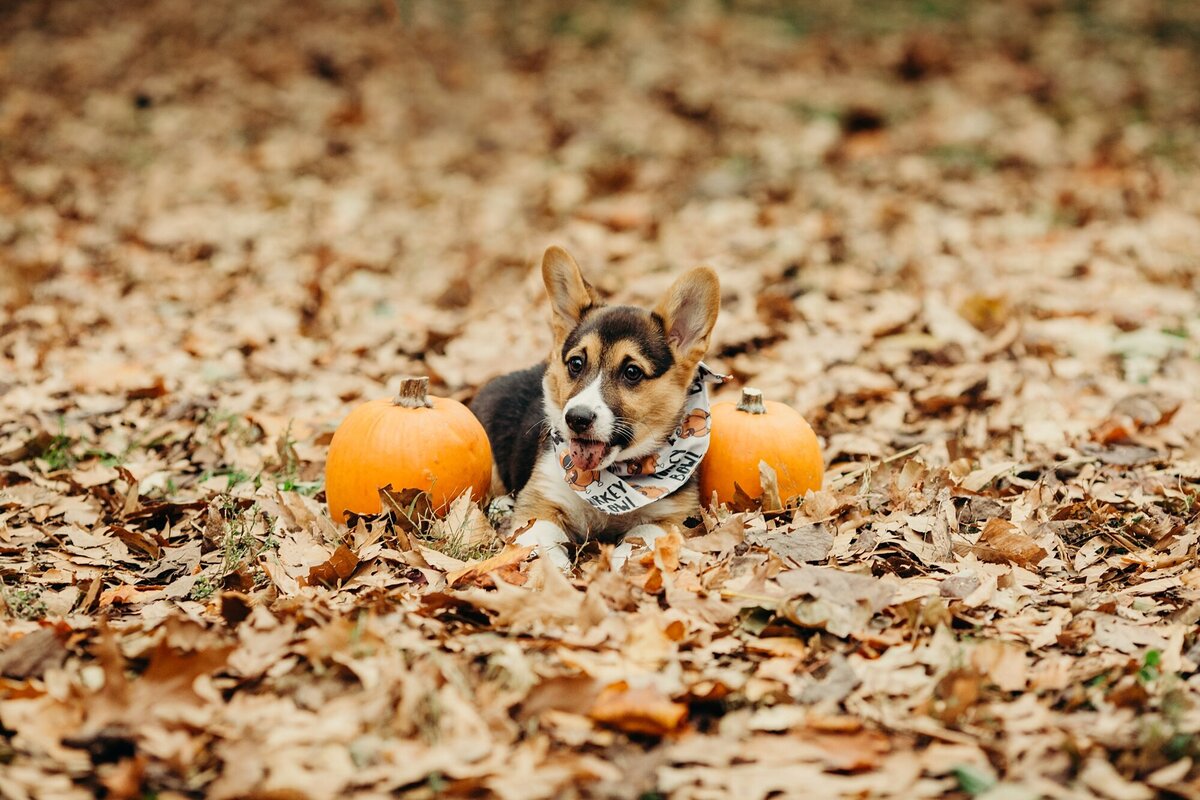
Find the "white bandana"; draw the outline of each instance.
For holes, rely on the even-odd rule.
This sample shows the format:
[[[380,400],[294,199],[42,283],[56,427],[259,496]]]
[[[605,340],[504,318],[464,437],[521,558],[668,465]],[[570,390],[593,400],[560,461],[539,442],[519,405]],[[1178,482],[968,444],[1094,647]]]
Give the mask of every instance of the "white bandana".
[[[552,428],[550,432],[550,439],[567,484],[597,509],[609,514],[627,513],[672,493],[687,483],[707,451],[710,438],[708,384],[719,385],[728,378],[717,374],[701,363],[689,388],[680,424],[657,452],[633,461],[617,462],[602,470],[580,470],[573,467],[568,441]]]

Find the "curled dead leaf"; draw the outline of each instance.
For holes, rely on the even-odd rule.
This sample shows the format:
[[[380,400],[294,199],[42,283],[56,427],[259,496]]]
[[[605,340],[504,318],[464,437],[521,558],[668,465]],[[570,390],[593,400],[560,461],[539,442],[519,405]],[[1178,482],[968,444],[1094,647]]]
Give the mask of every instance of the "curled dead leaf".
[[[145,586],[121,585],[105,589],[100,595],[99,606],[103,608],[115,605],[130,605],[142,603],[159,598],[163,586]]]
[[[63,624],[62,629],[58,627],[46,627],[25,635],[13,642],[8,643],[0,653],[0,675],[18,680],[41,677],[46,670],[61,665],[68,653],[64,643],[71,630]]]
[[[430,526],[427,535],[436,542],[445,542],[452,545],[457,549],[476,550],[489,547],[499,542],[499,537],[484,513],[472,499],[470,493],[464,493],[452,502],[444,517],[435,520]]]
[[[760,486],[762,490],[761,501],[761,507],[764,512],[782,511],[784,507],[783,501],[780,496],[776,471],[765,461],[760,460],[758,465],[760,480]]]
[[[499,554],[446,574],[447,584],[452,587],[470,583],[481,584],[491,584],[489,575],[494,572],[499,572],[508,584],[523,582],[514,580],[514,568],[525,561],[532,553],[534,548],[530,546],[507,545]]]
[[[996,561],[995,554],[1002,559],[1027,568],[1035,566],[1048,555],[1047,551],[1039,545],[1029,536],[1021,532],[1012,523],[1000,518],[994,518],[985,525],[981,538],[988,546],[987,552],[978,554],[985,560]]]
[[[307,577],[301,579],[301,583],[308,586],[321,585],[331,586],[348,579],[359,565],[359,558],[347,545],[341,544],[329,557],[326,561],[310,567]]]
[[[675,702],[654,688],[646,687],[633,689],[623,680],[604,687],[587,713],[593,720],[626,732],[664,736],[677,730],[687,717],[687,705]]]

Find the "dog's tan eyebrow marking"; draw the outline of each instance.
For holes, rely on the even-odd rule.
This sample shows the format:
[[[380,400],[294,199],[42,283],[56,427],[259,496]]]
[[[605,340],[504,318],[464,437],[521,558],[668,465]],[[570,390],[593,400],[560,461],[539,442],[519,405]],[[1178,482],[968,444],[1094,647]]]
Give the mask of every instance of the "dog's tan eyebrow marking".
[[[603,350],[602,343],[599,334],[594,331],[588,331],[581,334],[574,334],[564,342],[561,351],[561,356],[564,361],[574,354],[586,354],[590,362],[593,356]]]
[[[632,361],[647,372],[651,372],[650,360],[634,340],[624,340],[615,344],[606,355],[606,367],[610,369],[619,369],[628,361]]]
[[[583,355],[588,366],[595,362],[598,354],[602,352],[601,343],[599,337],[596,333],[587,333],[569,349],[564,348],[563,357],[564,362],[574,355]]]

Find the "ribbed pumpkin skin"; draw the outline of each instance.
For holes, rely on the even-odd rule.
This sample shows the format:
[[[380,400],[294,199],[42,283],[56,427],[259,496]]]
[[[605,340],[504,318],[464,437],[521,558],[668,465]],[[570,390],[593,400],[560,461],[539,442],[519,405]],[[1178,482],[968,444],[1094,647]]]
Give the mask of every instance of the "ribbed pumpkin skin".
[[[765,401],[766,413],[754,414],[739,410],[734,402],[715,403],[711,410],[712,429],[709,448],[699,470],[702,502],[709,508],[714,490],[720,503],[729,503],[735,498],[735,481],[750,497],[757,498],[762,494],[758,464],[764,460],[776,471],[781,499],[785,502],[808,491],[821,489],[823,476],[823,461],[817,437],[807,422],[797,411],[782,403]]]
[[[397,491],[412,487],[428,492],[434,509],[441,514],[457,496],[469,489],[476,500],[482,499],[490,486],[492,463],[491,449],[483,427],[464,405],[451,399],[430,396],[433,408],[404,408],[388,400],[371,400],[353,410],[337,429],[330,445],[326,467],[326,495],[333,520],[343,522],[347,510],[365,514],[378,514],[382,508],[377,489],[389,484]]]

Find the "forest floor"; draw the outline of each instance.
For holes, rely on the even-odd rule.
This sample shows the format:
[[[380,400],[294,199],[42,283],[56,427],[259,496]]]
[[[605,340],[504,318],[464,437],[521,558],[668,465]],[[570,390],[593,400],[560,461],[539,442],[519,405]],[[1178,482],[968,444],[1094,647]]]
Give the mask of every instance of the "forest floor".
[[[0,795],[6,798],[597,797],[1200,798],[1200,267],[1200,12],[1195,4],[1116,2],[537,3],[80,1],[7,3],[0,11]],[[466,399],[488,378],[544,358],[550,337],[536,262],[548,244],[564,245],[611,300],[649,303],[686,267],[708,262],[722,277],[723,307],[708,363],[734,377],[718,400],[749,384],[803,412],[825,443],[827,485],[789,513],[720,513],[614,574],[593,551],[570,577],[503,556],[498,574],[473,569],[455,524],[500,547],[472,510],[413,532],[384,517],[349,529],[328,519],[321,476],[332,429],[360,401],[391,395],[401,374],[429,374],[435,393]]]

